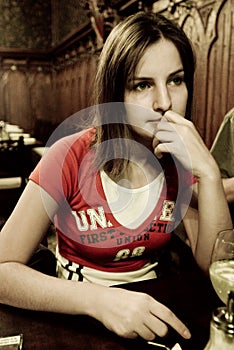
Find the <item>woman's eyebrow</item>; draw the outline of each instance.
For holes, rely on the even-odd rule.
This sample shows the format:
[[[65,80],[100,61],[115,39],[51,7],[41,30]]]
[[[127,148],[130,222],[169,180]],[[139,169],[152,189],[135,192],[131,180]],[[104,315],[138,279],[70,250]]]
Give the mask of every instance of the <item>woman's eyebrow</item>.
[[[130,80],[128,80],[127,84],[129,84],[145,81],[151,82],[149,81],[154,81],[154,78],[149,76],[148,77],[146,76],[135,76]],[[175,75],[180,74],[184,74],[184,69],[182,68],[180,68],[176,70],[170,73],[169,72],[168,78],[174,77]]]
[[[134,76],[132,80],[133,81],[151,80],[154,80],[153,77],[147,76],[149,77],[145,76]],[[177,74],[181,74],[180,73],[184,74],[184,69],[182,68],[181,68],[177,69],[177,70],[170,73],[169,72],[169,77],[173,76]]]
[[[181,73],[184,74],[184,69],[182,68],[179,69],[169,74],[169,77],[172,76],[176,75]]]
[[[150,81],[148,80],[153,80],[153,78],[151,77],[133,77],[133,79],[131,80],[136,81],[144,81],[145,80]]]
[[[150,77],[133,77],[133,78],[128,80],[127,82],[127,86],[129,87],[133,87],[132,86],[141,82],[149,82],[149,83],[154,81],[154,79]]]

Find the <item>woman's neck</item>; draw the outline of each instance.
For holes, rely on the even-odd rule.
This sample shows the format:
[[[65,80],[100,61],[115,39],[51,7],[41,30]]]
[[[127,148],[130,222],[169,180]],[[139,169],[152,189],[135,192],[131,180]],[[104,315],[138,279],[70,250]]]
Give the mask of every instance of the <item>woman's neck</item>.
[[[132,134],[133,137],[131,146],[129,150],[128,158],[128,162],[126,166],[121,173],[117,176],[112,175],[111,173],[107,172],[108,176],[114,181],[124,187],[129,188],[139,188],[151,183],[162,171],[161,165],[156,157],[153,152],[152,139],[150,138],[147,139],[142,137],[133,131]]]
[[[155,161],[153,165],[149,160],[145,158],[146,159],[139,158],[141,159],[136,159],[129,161],[128,165],[124,171],[122,172],[118,178],[112,178],[114,177],[109,174],[108,175],[111,179],[120,185],[127,188],[140,188],[149,184],[160,174],[162,170],[160,166],[155,166]]]

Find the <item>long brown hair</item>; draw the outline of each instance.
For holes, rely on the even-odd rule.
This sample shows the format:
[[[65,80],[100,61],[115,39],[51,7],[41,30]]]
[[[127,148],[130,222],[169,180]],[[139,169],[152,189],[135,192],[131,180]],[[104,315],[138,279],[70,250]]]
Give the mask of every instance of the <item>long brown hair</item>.
[[[118,24],[111,32],[106,41],[100,56],[97,71],[95,83],[95,95],[94,102],[96,107],[105,104],[105,108],[97,109],[97,125],[96,150],[95,161],[98,166],[102,167],[114,177],[118,177],[128,164],[128,157],[129,147],[128,140],[132,138],[131,128],[127,124],[123,122],[124,108],[120,105],[124,100],[124,94],[127,82],[133,78],[137,65],[148,47],[163,38],[171,41],[176,47],[180,55],[184,70],[185,78],[185,82],[188,92],[188,98],[185,118],[190,119],[193,93],[193,84],[195,64],[195,60],[193,50],[189,40],[181,28],[171,21],[159,14],[139,12],[130,16]],[[115,142],[104,142],[109,140],[115,140]],[[123,157],[118,156],[122,153]]]

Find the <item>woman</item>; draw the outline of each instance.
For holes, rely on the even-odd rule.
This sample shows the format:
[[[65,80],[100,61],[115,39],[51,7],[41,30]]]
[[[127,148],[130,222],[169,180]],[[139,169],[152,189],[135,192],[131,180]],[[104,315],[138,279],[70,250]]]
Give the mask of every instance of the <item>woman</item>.
[[[53,145],[32,174],[22,197],[1,233],[0,250],[0,302],[31,309],[76,314],[86,314],[99,320],[109,329],[124,337],[134,338],[140,336],[148,341],[154,339],[155,335],[165,336],[168,323],[184,338],[190,338],[190,331],[169,309],[147,295],[107,286],[130,281],[142,280],[156,277],[156,265],[155,254],[170,241],[173,229],[182,217],[196,261],[204,271],[208,270],[212,247],[217,233],[232,226],[217,165],[189,120],[192,98],[194,62],[191,46],[183,32],[168,20],[154,14],[138,13],[125,20],[114,29],[107,40],[100,58],[96,81],[95,127],[64,138]],[[63,278],[50,277],[25,266],[46,232],[50,219],[54,219],[58,237],[58,275]],[[193,191],[193,203],[197,200],[199,210],[189,204],[191,187]]]
[[[229,207],[233,223],[234,223],[234,108],[231,108],[224,117],[223,121],[220,126],[210,151],[217,163],[220,171],[227,200],[229,204]]]

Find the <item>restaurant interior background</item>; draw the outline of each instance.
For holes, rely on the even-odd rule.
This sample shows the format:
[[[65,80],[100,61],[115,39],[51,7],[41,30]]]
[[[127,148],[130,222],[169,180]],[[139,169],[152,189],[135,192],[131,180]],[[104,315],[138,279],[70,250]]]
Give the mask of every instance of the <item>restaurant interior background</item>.
[[[18,125],[39,138],[47,138],[52,129],[69,116],[78,111],[89,106],[92,93],[92,85],[99,53],[106,36],[113,25],[126,16],[141,9],[148,11],[159,12],[170,18],[174,18],[184,29],[193,42],[197,57],[197,66],[195,84],[195,94],[193,112],[193,119],[208,147],[210,147],[226,112],[233,107],[234,95],[233,73],[234,67],[234,32],[233,28],[234,18],[233,12],[234,6],[234,0],[176,0],[172,1],[166,0],[153,1],[149,0],[138,1],[134,0],[92,0],[88,1],[82,0],[0,0],[0,119]]]

